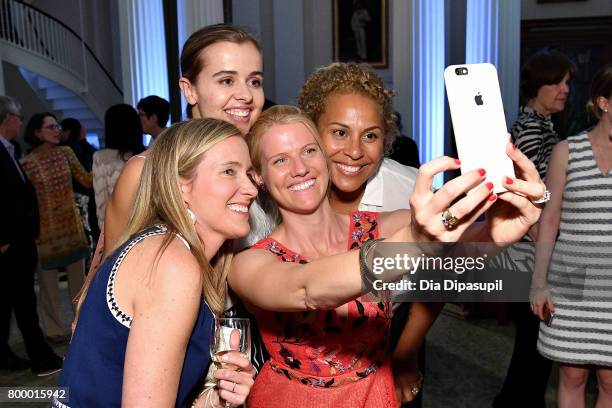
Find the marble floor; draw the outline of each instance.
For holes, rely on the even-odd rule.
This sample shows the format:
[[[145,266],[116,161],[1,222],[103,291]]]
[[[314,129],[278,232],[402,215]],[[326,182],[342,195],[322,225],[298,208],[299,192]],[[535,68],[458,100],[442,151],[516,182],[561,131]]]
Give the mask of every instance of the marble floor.
[[[493,318],[473,319],[465,319],[459,309],[453,305],[447,305],[436,322],[428,335],[426,381],[423,398],[423,408],[454,407],[490,407],[494,397],[501,387],[512,350],[514,328],[512,324],[501,325]],[[60,374],[45,377],[37,377],[28,370],[18,371],[0,371],[0,387],[17,386],[40,387],[56,386]],[[68,331],[68,322],[73,318],[65,283],[61,284],[62,313]],[[25,358],[24,345],[17,330],[13,329],[11,333],[10,344],[14,352]],[[555,407],[555,393],[557,378],[555,366],[547,391],[547,402],[549,407]],[[587,407],[593,407],[596,394],[596,387],[591,377],[587,390]],[[13,404],[0,402],[0,407],[45,407],[49,404],[25,403]],[[60,356],[65,354],[68,345],[57,345],[53,347]]]

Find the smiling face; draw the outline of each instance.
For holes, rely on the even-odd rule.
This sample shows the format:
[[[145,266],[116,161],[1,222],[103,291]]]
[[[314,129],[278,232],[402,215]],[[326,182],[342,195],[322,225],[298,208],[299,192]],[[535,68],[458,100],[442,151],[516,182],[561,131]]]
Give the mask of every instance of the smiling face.
[[[35,135],[43,144],[58,145],[60,142],[60,138],[61,128],[57,122],[56,119],[51,116],[47,116],[43,119],[43,123],[41,128],[35,131]]]
[[[281,209],[303,214],[311,213],[317,209],[326,195],[329,179],[326,156],[312,134],[304,124],[297,122],[293,123],[272,125],[261,138],[261,175],[267,189]]]
[[[336,194],[348,193],[353,195],[357,192],[363,193],[367,181],[376,171],[383,157],[384,151],[384,119],[382,109],[374,100],[357,93],[333,94],[328,97],[325,109],[318,119],[317,127],[322,138],[326,152],[331,161],[331,177],[334,189]]]
[[[247,235],[250,229],[248,209],[258,193],[250,177],[251,163],[246,143],[241,136],[233,136],[216,144],[206,153],[204,158],[200,163],[192,180],[184,182],[181,187],[184,200],[196,216],[196,227],[200,235],[208,238],[217,237],[223,240],[243,237]]]
[[[544,115],[547,116],[551,114],[563,111],[569,92],[570,73],[567,73],[560,82],[556,84],[544,85],[539,88],[536,96],[533,100],[533,106],[535,110]]]
[[[234,124],[243,134],[247,133],[251,126],[260,115],[264,104],[263,79],[263,63],[261,54],[253,44],[249,42],[239,44],[223,41],[214,44],[206,48],[199,57],[203,59],[203,68],[198,75],[194,83],[183,77],[180,81],[180,85],[189,104],[194,105],[198,117],[219,119]]]

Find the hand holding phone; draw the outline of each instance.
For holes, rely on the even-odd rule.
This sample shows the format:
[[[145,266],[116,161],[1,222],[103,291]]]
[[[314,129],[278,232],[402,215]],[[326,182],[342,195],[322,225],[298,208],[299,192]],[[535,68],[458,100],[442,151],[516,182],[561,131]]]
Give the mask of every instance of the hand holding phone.
[[[487,173],[487,181],[493,182],[495,194],[507,191],[500,182],[504,176],[515,177],[514,168],[512,161],[505,152],[508,136],[503,105],[496,70],[492,64],[479,64],[453,65],[445,69],[444,76],[458,154],[461,161],[461,170],[462,174],[475,169],[484,168]]]

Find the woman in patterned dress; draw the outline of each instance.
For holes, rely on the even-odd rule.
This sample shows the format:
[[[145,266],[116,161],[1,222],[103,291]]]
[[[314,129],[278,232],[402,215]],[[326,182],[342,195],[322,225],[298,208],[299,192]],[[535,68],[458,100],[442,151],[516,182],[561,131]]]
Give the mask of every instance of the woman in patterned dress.
[[[61,128],[53,114],[46,112],[33,115],[26,128],[25,140],[36,148],[22,160],[22,165],[29,179],[35,187],[40,211],[40,236],[38,242],[38,249],[40,265],[38,276],[40,288],[40,301],[41,317],[46,335],[53,341],[60,342],[65,340],[65,331],[59,315],[59,293],[58,268],[66,268],[70,295],[74,297],[83,283],[85,267],[85,260],[90,256],[90,249],[81,218],[74,199],[73,186],[73,178],[84,187],[91,188],[92,184],[91,174],[84,169],[69,146],[59,146]]]
[[[391,242],[456,241],[460,239],[508,242],[518,239],[538,217],[539,210],[523,197],[515,194],[493,195],[487,185],[480,186],[474,193],[451,206],[452,198],[485,180],[478,171],[468,173],[450,182],[435,194],[430,189],[433,177],[438,172],[459,167],[459,161],[446,157],[438,158],[422,166],[411,201],[413,209],[386,213],[357,211],[347,215],[334,212],[328,199],[329,175],[328,162],[315,126],[298,108],[287,106],[275,106],[265,111],[247,136],[257,183],[273,198],[282,221],[271,235],[235,257],[228,279],[229,284],[256,316],[270,357],[259,374],[249,399],[249,407],[396,407],[397,403],[390,364],[386,354],[391,313],[388,302],[369,302],[357,297],[363,292],[357,251],[346,251],[358,248],[366,241],[384,236]],[[531,181],[507,185],[511,191],[520,191],[534,198],[544,190],[534,166],[517,150],[508,148],[508,153]],[[493,213],[486,224],[471,225],[477,216],[496,203],[507,202],[523,210],[497,218]],[[440,221],[440,213],[450,205],[452,212],[458,211],[465,221],[455,229],[447,230]]]
[[[535,314],[543,321],[548,311],[555,314],[550,326],[541,322],[537,348],[543,356],[560,363],[560,376],[557,400],[559,407],[583,407],[585,403],[584,391],[590,368],[595,367],[599,385],[598,407],[612,406],[612,291],[612,257],[609,252],[612,245],[612,225],[609,221],[612,203],[612,67],[606,67],[593,78],[589,107],[600,120],[593,129],[559,143],[553,150],[546,181],[553,197],[543,212],[539,230],[535,272],[532,285],[533,296],[532,307]]]

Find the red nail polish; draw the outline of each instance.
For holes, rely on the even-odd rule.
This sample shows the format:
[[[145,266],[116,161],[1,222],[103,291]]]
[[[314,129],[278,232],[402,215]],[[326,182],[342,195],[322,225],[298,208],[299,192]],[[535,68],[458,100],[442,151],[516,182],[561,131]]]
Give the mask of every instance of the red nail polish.
[[[486,170],[482,168],[477,170],[479,171],[478,172],[481,177],[485,175],[486,174]]]
[[[462,164],[460,163],[462,162],[458,159],[454,159],[454,162],[458,165]]]
[[[508,177],[506,177],[506,183],[510,185],[513,184],[514,180],[513,182],[512,178]]]
[[[488,198],[488,200],[492,202],[496,200],[497,199],[497,195],[495,194],[491,194]]]
[[[494,183],[488,182],[487,181],[486,186],[489,190],[493,190],[494,185],[492,184]]]

